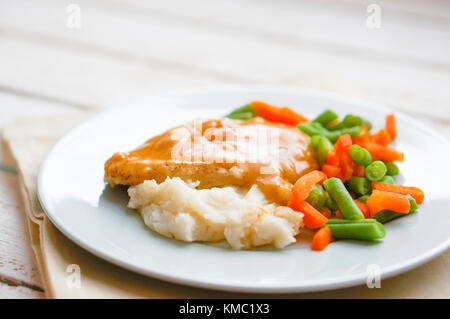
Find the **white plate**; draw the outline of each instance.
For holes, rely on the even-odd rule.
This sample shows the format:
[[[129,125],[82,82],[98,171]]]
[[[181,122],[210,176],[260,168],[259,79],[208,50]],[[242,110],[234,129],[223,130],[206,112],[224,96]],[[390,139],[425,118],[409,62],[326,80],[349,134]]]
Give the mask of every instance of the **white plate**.
[[[250,251],[233,251],[225,244],[184,243],[162,237],[146,228],[136,212],[126,208],[128,198],[124,188],[108,188],[103,181],[104,163],[114,152],[130,150],[151,137],[179,124],[198,117],[221,116],[234,108],[254,99],[259,99],[290,106],[311,117],[330,107],[342,115],[350,112],[363,115],[372,121],[375,129],[382,127],[387,109],[376,105],[312,91],[269,87],[231,87],[214,90],[158,97],[145,101],[145,107],[127,107],[111,109],[89,120],[62,138],[53,148],[42,165],[38,181],[39,198],[50,220],[66,235],[77,244],[96,255],[115,264],[139,273],[168,281],[200,287],[232,291],[273,293],[318,291],[365,284],[370,264],[380,268],[382,279],[405,271],[424,263],[449,248],[450,210],[450,197],[446,183],[450,176],[446,159],[450,158],[449,144],[444,138],[415,120],[397,113],[398,131],[397,148],[405,152],[405,162],[400,165],[402,184],[419,186],[426,192],[426,200],[417,214],[396,220],[386,225],[387,237],[380,243],[341,241],[333,243],[323,252],[312,252],[307,242],[300,242],[281,250],[265,247]]]

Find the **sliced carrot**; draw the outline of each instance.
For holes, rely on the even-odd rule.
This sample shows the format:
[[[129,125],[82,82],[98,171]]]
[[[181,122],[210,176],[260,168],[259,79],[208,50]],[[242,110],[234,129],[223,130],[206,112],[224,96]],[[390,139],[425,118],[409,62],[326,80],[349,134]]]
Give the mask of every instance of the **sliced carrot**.
[[[292,189],[292,193],[293,197],[295,197],[299,200],[306,200],[314,186],[318,183],[327,179],[327,175],[323,172],[316,170],[314,170],[300,177],[294,185]]]
[[[372,189],[377,190],[405,195],[409,195],[413,197],[415,201],[419,204],[423,202],[425,197],[424,193],[420,188],[408,186],[390,184],[378,182],[373,182],[372,185]]]
[[[314,229],[318,228],[324,225],[328,220],[325,216],[320,213],[320,212],[307,202],[299,199],[292,195],[290,202],[289,200],[288,207],[289,207],[296,211],[302,212],[304,214],[303,221],[304,225],[309,228]]]
[[[348,154],[348,150],[352,144],[353,142],[351,136],[348,134],[344,134],[339,137],[334,146],[334,150],[337,156],[340,157],[344,154]]]
[[[340,178],[339,177],[343,175],[341,175],[341,168],[333,165],[325,164],[323,165],[322,166],[322,171],[326,174],[328,178],[336,177]]]
[[[330,228],[326,226],[316,232],[316,233],[313,237],[311,247],[312,250],[317,251],[321,251],[325,249],[333,240]]]
[[[383,129],[381,129],[373,136],[372,141],[374,143],[384,146],[388,146],[391,140],[390,134],[387,130]]]
[[[365,167],[361,165],[359,166],[357,166],[354,171],[354,175],[360,177],[364,177],[365,175]]]
[[[280,116],[280,108],[277,106],[261,101],[251,101],[250,104],[253,107],[258,111],[258,115],[270,121],[275,122],[279,122]]]
[[[335,217],[338,219],[342,219],[342,216],[339,211],[336,211],[335,213]]]
[[[329,219],[330,217],[331,219],[332,215],[330,209],[326,208],[328,207],[323,207],[320,211],[320,213],[324,216]]]
[[[308,122],[309,120],[304,116],[300,114],[288,107],[281,107],[264,102],[260,101],[251,101],[250,104],[252,106],[258,111],[258,115],[270,121],[275,122],[291,125],[296,125],[301,122]]]
[[[356,204],[363,214],[365,218],[369,218],[370,216],[370,210],[368,206],[362,202],[358,200],[354,200],[355,204]]]
[[[353,144],[355,144],[365,147],[366,144],[370,142],[370,135],[367,128],[363,125],[361,127],[363,131],[363,134],[357,137],[353,138]]]
[[[351,137],[349,134],[345,134],[340,136],[334,145],[333,149],[332,154],[328,160],[327,164],[332,164],[336,166],[339,166],[341,170],[340,174],[336,173],[336,171],[333,175],[328,177],[336,177],[340,178],[344,182],[352,176],[353,172],[353,163],[348,155],[348,151],[353,142]]]
[[[394,149],[374,143],[370,143],[366,145],[366,148],[372,156],[381,160],[386,161],[398,161],[402,162],[404,159],[404,153],[398,151]]]
[[[407,197],[404,195],[396,193],[374,190],[368,199],[366,204],[369,208],[371,217],[381,210],[390,210],[395,212],[407,214],[410,209],[410,203]]]
[[[326,163],[327,164],[335,166],[339,166],[340,164],[340,159],[339,157],[334,150],[332,151],[330,151],[327,156]]]
[[[395,139],[397,134],[396,121],[395,115],[393,114],[388,114],[386,117],[386,124],[385,122],[386,129],[389,133],[391,138],[391,140]]]
[[[353,167],[353,163],[349,157],[347,153],[342,156],[341,163],[342,178],[346,181],[352,177],[353,175],[354,168]]]
[[[288,107],[282,107],[280,110],[280,117],[279,122],[291,125],[296,125],[299,123],[305,122],[309,122],[309,119]]]

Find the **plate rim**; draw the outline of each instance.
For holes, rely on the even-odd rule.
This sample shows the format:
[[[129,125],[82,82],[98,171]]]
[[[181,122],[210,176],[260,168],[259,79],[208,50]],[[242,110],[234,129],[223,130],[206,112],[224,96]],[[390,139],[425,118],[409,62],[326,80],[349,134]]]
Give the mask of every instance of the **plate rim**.
[[[182,276],[166,274],[157,271],[153,271],[126,262],[117,258],[111,254],[97,249],[89,243],[75,236],[64,226],[59,224],[49,211],[49,206],[44,195],[43,177],[48,167],[49,158],[55,150],[74,134],[106,114],[117,111],[117,107],[109,107],[91,116],[68,131],[54,143],[45,156],[40,166],[37,177],[37,195],[41,206],[46,215],[57,229],[78,246],[99,258],[133,272],[159,280],[199,288],[241,293],[268,293],[272,294],[318,292],[353,287],[366,283],[367,275],[362,274],[350,275],[345,275],[332,280],[328,279],[322,279],[307,281],[303,285],[296,282],[292,284],[286,283],[275,285],[268,283],[238,285],[206,280],[189,279]],[[400,111],[394,110],[385,106],[365,100],[325,91],[308,88],[299,88],[271,85],[222,85],[207,88],[180,90],[174,92],[149,96],[145,101],[161,98],[191,95],[208,94],[229,92],[259,90],[270,91],[276,93],[306,94],[310,96],[319,96],[334,99],[344,103],[353,104],[359,104],[364,107],[372,109],[376,107],[377,111],[394,112],[398,116],[412,123],[450,146],[450,142],[433,128]],[[450,237],[446,241],[422,254],[390,266],[381,268],[380,275],[383,280],[408,271],[422,265],[441,254],[450,248]],[[122,104],[122,108],[128,106]],[[130,103],[130,108],[134,105]]]

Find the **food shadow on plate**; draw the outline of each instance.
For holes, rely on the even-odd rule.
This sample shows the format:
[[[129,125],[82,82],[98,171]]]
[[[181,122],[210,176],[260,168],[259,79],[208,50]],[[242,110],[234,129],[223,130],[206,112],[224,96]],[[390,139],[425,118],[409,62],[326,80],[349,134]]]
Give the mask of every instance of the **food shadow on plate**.
[[[110,213],[114,213],[125,214],[129,218],[130,218],[129,222],[137,224],[136,226],[146,232],[151,236],[160,240],[170,241],[172,243],[178,246],[182,246],[187,244],[180,241],[163,236],[153,231],[145,225],[138,211],[134,209],[128,208],[129,197],[127,191],[129,187],[124,185],[119,185],[112,187],[106,183],[99,201],[99,205],[106,207],[111,207]]]
[[[297,242],[287,247],[291,247],[304,248],[310,250],[310,248],[314,234],[316,233],[316,230],[312,230],[305,227],[301,230],[299,235],[296,236],[297,240]],[[379,244],[383,243],[382,242],[382,240],[365,241],[359,240],[353,240],[347,239],[345,240],[339,240],[332,243],[332,244],[328,250],[332,249],[333,245],[335,245],[339,243],[349,243],[362,246],[371,246]]]
[[[161,240],[169,241],[175,245],[180,246],[184,246],[201,245],[215,249],[219,249],[229,251],[234,251],[228,243],[224,240],[215,243],[205,242],[197,242],[189,243],[166,237],[152,230],[145,225],[138,211],[127,207],[129,197],[127,191],[129,186],[119,185],[112,187],[107,184],[106,183],[99,201],[99,205],[106,207],[111,207],[111,213],[123,213],[134,220],[139,222],[140,227],[141,227],[152,236]],[[256,252],[278,251],[281,250],[271,245],[264,245],[266,246],[255,247],[250,250]],[[297,245],[296,242],[295,244],[285,248],[293,247]]]
[[[124,214],[133,220],[136,226],[140,228],[154,238],[168,242],[179,247],[183,247],[187,248],[200,245],[208,249],[218,249],[226,251],[235,252],[225,240],[213,243],[209,242],[185,242],[163,236],[147,227],[144,223],[138,211],[127,207],[129,197],[127,192],[128,186],[118,185],[120,186],[111,187],[106,184],[100,199],[100,205],[112,207],[111,208],[109,213]],[[257,247],[253,247],[250,251],[255,253],[266,252],[272,252],[296,249],[310,249],[312,238],[315,232],[304,227],[296,237],[298,241],[282,249],[279,249],[271,245],[266,245]],[[368,241],[346,240],[342,240],[338,242],[351,242],[357,245],[368,246],[380,244],[383,241]],[[248,250],[241,250],[242,253]]]
[[[398,175],[394,176],[395,183],[399,185],[404,185],[405,183],[405,178],[401,172]]]

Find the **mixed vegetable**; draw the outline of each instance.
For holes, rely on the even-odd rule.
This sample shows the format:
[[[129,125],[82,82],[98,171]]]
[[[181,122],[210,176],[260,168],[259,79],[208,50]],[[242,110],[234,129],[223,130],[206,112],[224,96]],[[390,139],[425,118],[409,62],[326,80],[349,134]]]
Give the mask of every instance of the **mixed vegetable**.
[[[340,120],[337,114],[331,110],[325,110],[312,121],[288,107],[281,107],[260,101],[252,101],[251,103],[235,110],[226,116],[233,119],[248,120],[256,116],[260,116],[271,121],[295,126],[311,138],[311,144],[315,150],[320,169],[310,172],[298,179],[292,189],[292,196],[288,204],[289,207],[304,214],[303,223],[308,228],[317,230],[313,238],[311,250],[323,250],[334,240],[345,239],[368,240],[378,240],[385,236],[384,224],[394,219],[412,214],[418,209],[418,205],[424,201],[424,192],[416,187],[396,185],[394,177],[399,174],[399,167],[393,162],[403,162],[404,154],[388,146],[397,134],[395,115],[391,114],[386,116],[385,128],[371,134],[372,124],[362,117],[350,114]]]

